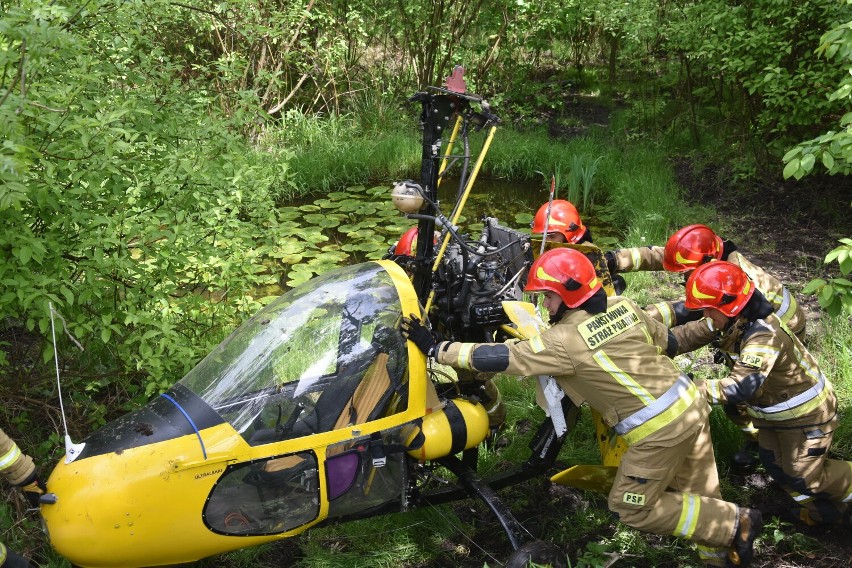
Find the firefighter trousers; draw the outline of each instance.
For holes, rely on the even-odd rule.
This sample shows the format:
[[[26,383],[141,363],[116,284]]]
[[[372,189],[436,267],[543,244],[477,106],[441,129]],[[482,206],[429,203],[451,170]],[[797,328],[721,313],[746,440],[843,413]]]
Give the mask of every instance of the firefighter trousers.
[[[852,462],[830,459],[826,457],[838,419],[835,417],[829,422],[818,427],[780,430],[760,429],[758,442],[761,461],[769,474],[775,479],[799,506],[808,511],[801,519],[812,524],[833,523],[841,520],[852,498]]]
[[[657,534],[679,536],[706,546],[698,548],[703,560],[709,562],[713,553],[721,557],[731,544],[737,527],[738,505],[722,500],[716,463],[710,436],[709,422],[705,419],[700,429],[672,447],[656,446],[641,443],[628,448],[621,461],[608,501],[609,509],[618,515],[620,521],[636,529]]]

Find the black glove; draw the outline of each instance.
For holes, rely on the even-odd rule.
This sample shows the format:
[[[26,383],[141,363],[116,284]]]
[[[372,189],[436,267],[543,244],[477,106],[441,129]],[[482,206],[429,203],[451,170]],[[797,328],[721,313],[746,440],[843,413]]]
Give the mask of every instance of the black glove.
[[[618,272],[618,267],[616,257],[614,251],[608,251],[604,253],[606,265],[610,275],[614,275]]]
[[[671,306],[675,316],[675,325],[679,326],[694,321],[702,319],[703,315],[702,310],[690,310],[685,307],[685,301],[681,301],[673,302]]]
[[[616,295],[623,295],[627,288],[627,283],[623,276],[616,274],[612,278],[613,287]]]
[[[38,508],[40,503],[40,498],[47,490],[45,485],[38,476],[37,470],[34,470],[32,474],[17,486],[21,491],[28,502],[31,508]]]
[[[420,321],[414,314],[410,314],[410,317],[403,317],[401,323],[401,333],[404,338],[412,341],[425,354],[430,357],[434,356],[437,347],[437,343],[429,330]]]
[[[713,362],[716,364],[724,365],[732,369],[734,362],[731,356],[720,349],[716,349],[713,353]]]

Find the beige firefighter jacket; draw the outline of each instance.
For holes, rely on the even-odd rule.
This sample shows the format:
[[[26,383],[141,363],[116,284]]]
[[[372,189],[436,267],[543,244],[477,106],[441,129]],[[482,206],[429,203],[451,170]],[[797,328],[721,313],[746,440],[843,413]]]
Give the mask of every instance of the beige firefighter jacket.
[[[35,466],[33,460],[19,449],[16,443],[0,428],[0,473],[4,477],[13,485],[19,485],[29,477],[35,471]]]
[[[692,382],[664,352],[671,345],[669,329],[643,312],[631,299],[611,295],[605,313],[593,315],[581,309],[569,310],[556,324],[531,339],[503,344],[441,343],[436,352],[437,362],[455,367],[501,372],[521,376],[551,375],[576,405],[586,402],[600,413],[606,423],[630,445],[641,443],[673,445],[695,432],[706,419],[710,409]],[[696,325],[707,325],[702,322],[691,322]]]
[[[804,338],[806,322],[804,313],[792,293],[776,278],[752,263],[737,251],[733,251],[728,256],[726,260],[738,266],[744,271],[773,306],[776,314],[800,339]],[[651,246],[620,249],[614,252],[618,272],[645,271],[663,271],[664,247]]]
[[[711,404],[745,403],[755,426],[761,429],[800,427],[824,424],[835,416],[837,404],[831,383],[821,371],[816,360],[789,329],[773,313],[764,319],[749,321],[740,317],[732,328],[722,339],[722,345],[738,355],[728,377],[717,380],[698,381],[697,384]],[[686,349],[690,347],[686,338],[680,348]]]

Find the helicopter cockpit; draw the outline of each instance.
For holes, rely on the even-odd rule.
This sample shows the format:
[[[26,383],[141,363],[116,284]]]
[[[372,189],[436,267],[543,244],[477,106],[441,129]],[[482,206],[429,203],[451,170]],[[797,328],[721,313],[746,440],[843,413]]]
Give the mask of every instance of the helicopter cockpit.
[[[233,426],[250,445],[256,446],[330,431],[359,424],[402,411],[407,407],[408,354],[405,344],[396,328],[401,313],[398,293],[387,273],[377,265],[368,264],[337,271],[318,279],[315,286],[300,288],[282,296],[242,326],[181,380],[181,384],[199,396]]]
[[[324,485],[329,517],[346,515],[399,499],[403,487],[402,468],[404,441],[417,429],[410,423],[368,433],[359,426],[404,413],[408,407],[408,350],[397,329],[401,311],[399,292],[390,274],[378,264],[371,263],[334,271],[318,279],[312,287],[302,287],[282,296],[246,323],[180,381],[230,423],[249,445],[257,447],[345,430],[345,438],[335,443],[301,444],[300,451],[269,456],[229,466],[213,488],[202,515],[210,530],[224,534],[275,534],[306,524],[320,516],[320,488]]]

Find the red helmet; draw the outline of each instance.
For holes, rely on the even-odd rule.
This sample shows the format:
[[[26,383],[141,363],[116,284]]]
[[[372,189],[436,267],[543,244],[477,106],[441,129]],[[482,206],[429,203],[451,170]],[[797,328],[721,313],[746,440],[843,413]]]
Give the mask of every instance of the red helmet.
[[[703,264],[692,272],[687,281],[685,307],[691,309],[715,308],[728,317],[735,317],[742,309],[754,293],[755,287],[744,271],[735,264],[724,261],[717,261]]]
[[[394,254],[400,256],[416,256],[418,237],[418,227],[414,226],[404,232],[393,248]],[[436,230],[434,234],[433,245],[438,243],[438,238],[439,234]]]
[[[694,224],[682,228],[673,234],[668,240],[665,246],[663,265],[665,270],[673,272],[685,272],[696,268],[709,260],[721,260],[723,249],[723,240],[708,227],[700,224]]]
[[[548,250],[532,263],[524,292],[536,292],[551,291],[558,294],[568,308],[575,308],[587,300],[596,292],[601,289],[602,285],[590,260],[584,254],[574,249],[562,248]]]
[[[402,256],[416,256],[418,233],[418,227],[414,226],[405,231],[397,242],[394,248],[394,254]]]
[[[556,199],[550,203],[543,204],[536,213],[532,225],[532,234],[537,235],[545,233],[545,224],[547,232],[558,232],[562,234],[568,243],[577,243],[586,231],[575,206],[567,200]],[[550,206],[550,216],[547,220],[548,206]]]

